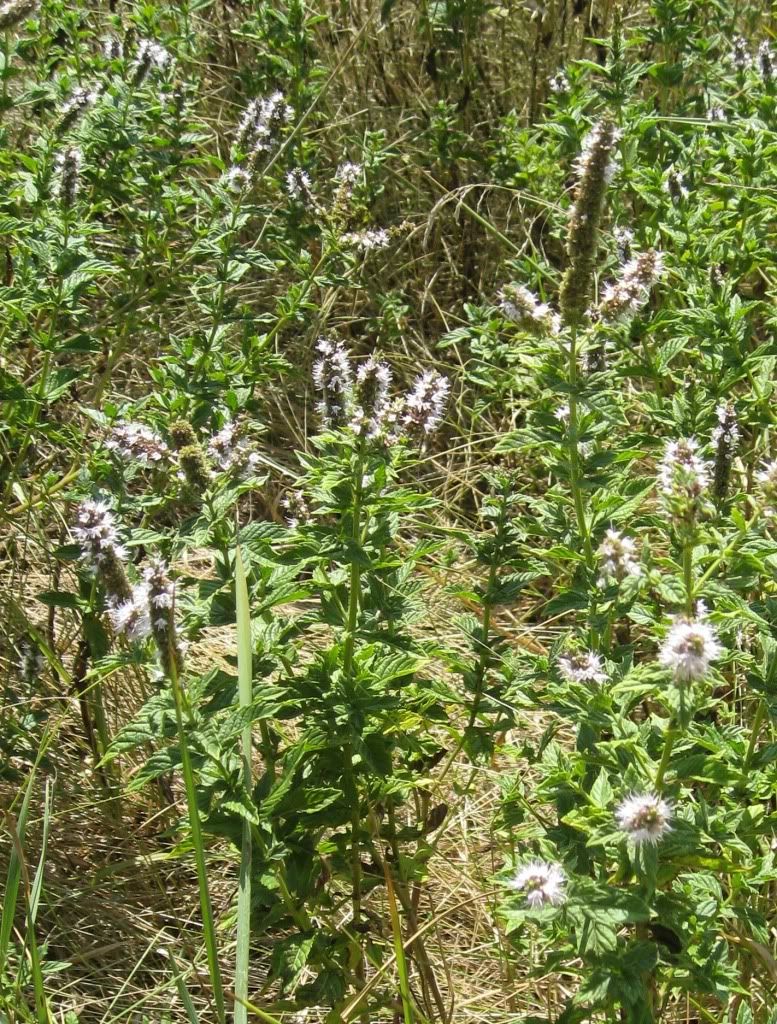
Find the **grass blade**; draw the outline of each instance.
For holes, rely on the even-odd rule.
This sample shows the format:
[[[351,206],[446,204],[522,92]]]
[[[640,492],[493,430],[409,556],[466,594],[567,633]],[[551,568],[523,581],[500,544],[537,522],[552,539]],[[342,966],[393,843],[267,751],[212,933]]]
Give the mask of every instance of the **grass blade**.
[[[414,1018],[407,964],[403,942],[401,924],[391,875],[388,865],[384,864],[384,871],[387,890],[387,898],[394,943],[397,967],[399,978],[400,995],[402,1003],[405,1024],[414,1024]]]
[[[250,935],[252,847],[251,824],[244,816],[242,824],[242,839],[239,881],[235,978],[235,992],[236,998],[234,1013],[235,1024],[247,1024],[247,1015],[245,1001],[248,995],[248,978]],[[250,708],[252,701],[252,645],[249,600],[244,566],[239,546],[236,551],[236,596],[239,702],[241,709]],[[252,780],[252,734],[250,723],[243,726],[241,741],[241,752],[243,764],[243,779],[246,790],[250,791]]]
[[[0,921],[0,978],[6,970],[8,948],[15,915],[22,869],[22,864],[18,855],[16,843],[12,843],[4,895],[2,903],[2,917]],[[35,776],[34,766],[28,780],[22,805],[17,822],[14,822],[10,812],[6,812],[6,826],[11,834],[16,833],[21,847],[24,842],[29,807]]]

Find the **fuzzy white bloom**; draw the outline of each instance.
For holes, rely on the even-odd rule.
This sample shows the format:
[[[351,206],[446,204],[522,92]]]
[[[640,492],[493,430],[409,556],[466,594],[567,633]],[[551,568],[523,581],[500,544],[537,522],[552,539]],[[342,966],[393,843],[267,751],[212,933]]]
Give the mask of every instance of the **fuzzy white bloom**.
[[[356,379],[353,391],[353,402],[350,425],[354,432],[370,438],[376,437],[382,433],[387,423],[389,408],[389,390],[392,380],[391,370],[385,362],[378,361],[374,356],[370,356],[367,360],[359,365],[356,371]]]
[[[757,63],[763,82],[767,85],[772,82],[774,75],[774,54],[768,41],[764,40],[760,45],[757,52]]]
[[[343,244],[360,250],[366,252],[373,250],[387,247],[390,243],[390,234],[386,229],[381,228],[377,229],[369,229],[359,232],[351,232],[343,234],[340,239]]]
[[[521,284],[513,283],[504,286],[498,294],[499,306],[504,317],[522,327],[535,331],[544,331],[552,335],[558,334],[561,327],[560,317],[552,311],[548,304],[541,302],[531,291]]]
[[[538,909],[546,905],[557,906],[564,902],[566,896],[565,892],[566,876],[560,864],[534,860],[519,869],[514,879],[509,883],[510,887],[524,893],[526,902],[531,909]]]
[[[29,642],[23,641],[18,647],[20,654],[18,664],[21,679],[26,683],[31,683],[40,676],[46,666],[46,658],[38,648]]]
[[[96,89],[91,90],[79,87],[74,90],[62,106],[61,111],[62,122],[68,125],[71,125],[96,103],[100,95],[99,91]]]
[[[434,370],[428,370],[418,375],[411,390],[404,399],[399,420],[401,433],[413,437],[422,439],[435,431],[442,420],[450,391],[450,383],[448,379]]]
[[[551,92],[556,95],[568,93],[570,87],[568,78],[562,69],[548,79],[548,85]]]
[[[208,458],[216,465],[218,473],[237,473],[241,479],[246,479],[257,474],[261,463],[258,453],[253,450],[250,440],[244,436],[238,423],[230,421],[216,434],[210,439],[207,449]]]
[[[742,73],[747,70],[751,63],[751,58],[746,41],[741,37],[736,37],[733,42],[730,58],[733,65],[736,71]]]
[[[663,254],[654,250],[648,250],[629,260],[622,268],[620,276],[616,282],[605,285],[598,311],[600,318],[606,322],[627,320],[638,313],[648,300],[651,288],[659,281],[663,273]]]
[[[641,576],[641,567],[636,555],[636,546],[634,540],[609,528],[606,532],[598,551],[601,562],[601,575],[599,581],[600,587],[613,580],[619,583],[629,576],[636,577]]]
[[[625,264],[631,259],[631,249],[634,239],[634,231],[625,227],[619,226],[614,229],[613,234],[616,244],[619,259],[621,264]]]
[[[302,203],[309,203],[312,197],[312,183],[309,175],[301,168],[297,167],[290,170],[286,173],[285,178],[286,191],[292,199]]]
[[[76,147],[69,147],[55,157],[55,169],[54,192],[65,208],[70,208],[74,204],[80,189],[80,176],[83,159],[81,151]]]
[[[570,415],[570,406],[565,403],[558,407],[554,413],[554,417],[559,421],[563,423],[568,423]]]
[[[244,168],[237,165],[233,165],[222,175],[221,182],[224,187],[231,192],[238,194],[250,187],[252,181],[252,177],[249,171]]]
[[[292,528],[296,528],[310,519],[310,509],[306,498],[302,490],[290,490],[281,501],[281,505],[284,510],[287,525]]]
[[[637,845],[644,843],[657,844],[671,828],[672,810],[670,804],[654,794],[631,794],[618,805],[615,814],[619,828]]]
[[[125,461],[138,463],[146,467],[160,464],[169,457],[169,448],[162,438],[147,426],[138,422],[124,422],[114,426],[109,437],[105,442],[105,447],[121,456]]]
[[[777,497],[777,459],[763,464],[762,468],[756,473],[756,480],[760,485],[765,497],[769,501],[774,501]]]
[[[351,186],[356,184],[362,178],[364,170],[362,164],[346,161],[339,165],[335,174],[335,179],[343,184]]]
[[[153,40],[145,38],[140,40],[132,66],[135,85],[140,85],[151,70],[162,71],[170,64],[172,59],[168,50],[160,44]]]
[[[689,192],[685,176],[672,166],[666,173],[663,184],[663,188],[668,194],[672,200],[673,204],[677,205],[683,200],[688,198]]]
[[[353,375],[348,352],[341,342],[325,337],[320,337],[316,346],[319,357],[314,364],[312,373],[314,385],[321,394],[321,399],[318,405],[318,411],[326,425],[335,427],[344,425],[348,407],[350,403],[353,383]]]
[[[103,54],[106,60],[117,60],[123,58],[124,52],[123,44],[119,38],[110,35],[103,38],[102,42]]]
[[[721,656],[724,650],[717,640],[715,631],[709,623],[699,620],[690,620],[683,618],[676,618],[660,649],[659,661],[662,666],[672,671],[676,682],[680,683],[696,681],[705,678],[711,663]]]
[[[113,514],[107,503],[87,498],[77,509],[75,523],[72,528],[72,534],[81,547],[81,560],[97,567],[109,557],[114,557],[123,560],[128,556],[126,550],[120,543]]]
[[[720,403],[715,410],[718,423],[711,434],[713,443],[717,445],[722,443],[732,450],[740,440],[740,432],[734,408],[730,403]]]
[[[593,652],[578,652],[562,655],[558,661],[559,672],[566,681],[576,683],[603,683],[608,679],[600,656]]]
[[[133,586],[131,599],[126,601],[110,600],[108,606],[108,612],[112,628],[117,635],[126,635],[129,641],[140,641],[151,635],[151,622],[149,606],[149,595],[148,586],[144,583]]]
[[[604,170],[604,180],[606,184],[610,183],[617,169],[620,156],[614,151],[623,133],[618,129],[614,129],[604,121],[599,121],[591,129],[582,140],[581,151],[574,164],[574,168],[579,179],[582,179],[585,175],[594,153],[601,148],[602,137],[611,136],[608,160]]]
[[[714,104],[707,110],[707,120],[711,122],[725,122],[727,119],[724,108],[720,105]]]
[[[697,455],[699,446],[694,438],[668,441],[659,471],[659,486],[666,497],[675,497],[680,493],[693,497],[699,497],[708,486],[709,480],[709,468],[707,463]]]

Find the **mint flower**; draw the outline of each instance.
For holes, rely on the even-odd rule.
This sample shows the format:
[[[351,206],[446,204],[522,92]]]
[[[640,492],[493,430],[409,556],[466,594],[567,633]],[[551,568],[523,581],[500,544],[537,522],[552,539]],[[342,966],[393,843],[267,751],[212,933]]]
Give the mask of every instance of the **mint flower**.
[[[636,845],[644,843],[657,844],[671,828],[670,822],[672,814],[671,806],[657,795],[651,794],[638,795],[632,794],[624,799],[616,809],[615,815],[618,826]]]
[[[547,905],[557,906],[564,902],[566,896],[565,892],[566,876],[560,864],[535,860],[520,868],[515,877],[508,885],[513,888],[524,893],[527,905],[532,909],[538,909]]]

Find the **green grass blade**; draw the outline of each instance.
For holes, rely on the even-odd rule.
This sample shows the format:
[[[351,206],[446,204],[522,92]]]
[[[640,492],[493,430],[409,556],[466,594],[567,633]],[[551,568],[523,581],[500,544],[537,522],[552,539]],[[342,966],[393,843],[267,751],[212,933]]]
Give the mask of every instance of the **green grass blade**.
[[[0,922],[0,978],[6,973],[7,955],[16,910],[22,867],[17,851],[16,844],[12,843],[4,895],[2,903],[2,918]],[[23,845],[25,834],[29,807],[35,776],[34,766],[28,779],[22,806],[16,824],[8,813],[6,823],[9,833],[12,829],[18,836],[19,843]]]
[[[243,817],[241,855],[239,881],[235,978],[235,992],[236,998],[234,1013],[235,1024],[247,1024],[247,1013],[245,1003],[247,999],[250,937],[252,844],[251,823]],[[239,701],[241,709],[250,708],[252,701],[252,645],[249,600],[244,567],[239,545],[236,551],[236,602],[238,659]],[[241,739],[241,752],[243,764],[243,779],[246,790],[250,792],[252,783],[252,735],[250,722],[243,727]]]
[[[190,995],[184,978],[181,973],[171,949],[167,949],[178,994],[187,1016],[189,1024],[200,1024],[198,1014]]]
[[[388,866],[384,864],[384,871],[387,890],[387,897],[399,979],[399,986],[405,1024],[414,1024],[414,1017],[412,1000],[410,990],[407,962],[404,949],[401,925],[394,889],[393,882]]]
[[[223,988],[219,963],[214,918],[209,892],[205,854],[197,802],[196,785],[184,727],[184,699],[177,673],[173,664],[170,676],[171,685],[174,698],[184,781],[190,822],[191,836],[197,871],[202,921],[211,982],[215,1004],[217,1018],[220,1024],[225,1024],[226,1018]]]
[[[30,896],[30,917],[33,925],[36,919],[42,890],[45,861],[51,820],[53,799],[53,786],[51,780],[47,779],[45,785],[43,827],[41,842],[41,850],[38,864]]]

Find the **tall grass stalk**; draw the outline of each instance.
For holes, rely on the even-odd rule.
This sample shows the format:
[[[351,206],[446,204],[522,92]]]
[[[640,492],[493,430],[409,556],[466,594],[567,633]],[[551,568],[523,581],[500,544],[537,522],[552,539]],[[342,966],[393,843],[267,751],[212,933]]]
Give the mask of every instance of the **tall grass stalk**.
[[[252,845],[251,823],[244,817],[242,821],[242,838],[239,880],[235,977],[235,996],[234,1019],[237,1024],[247,1024],[246,1004],[240,1000],[247,1000],[250,939]],[[247,714],[252,702],[252,645],[249,600],[244,565],[239,545],[237,546],[235,562],[239,696],[240,708]],[[243,726],[241,741],[241,753],[243,764],[243,783],[250,792],[252,779],[252,733],[250,721]]]

